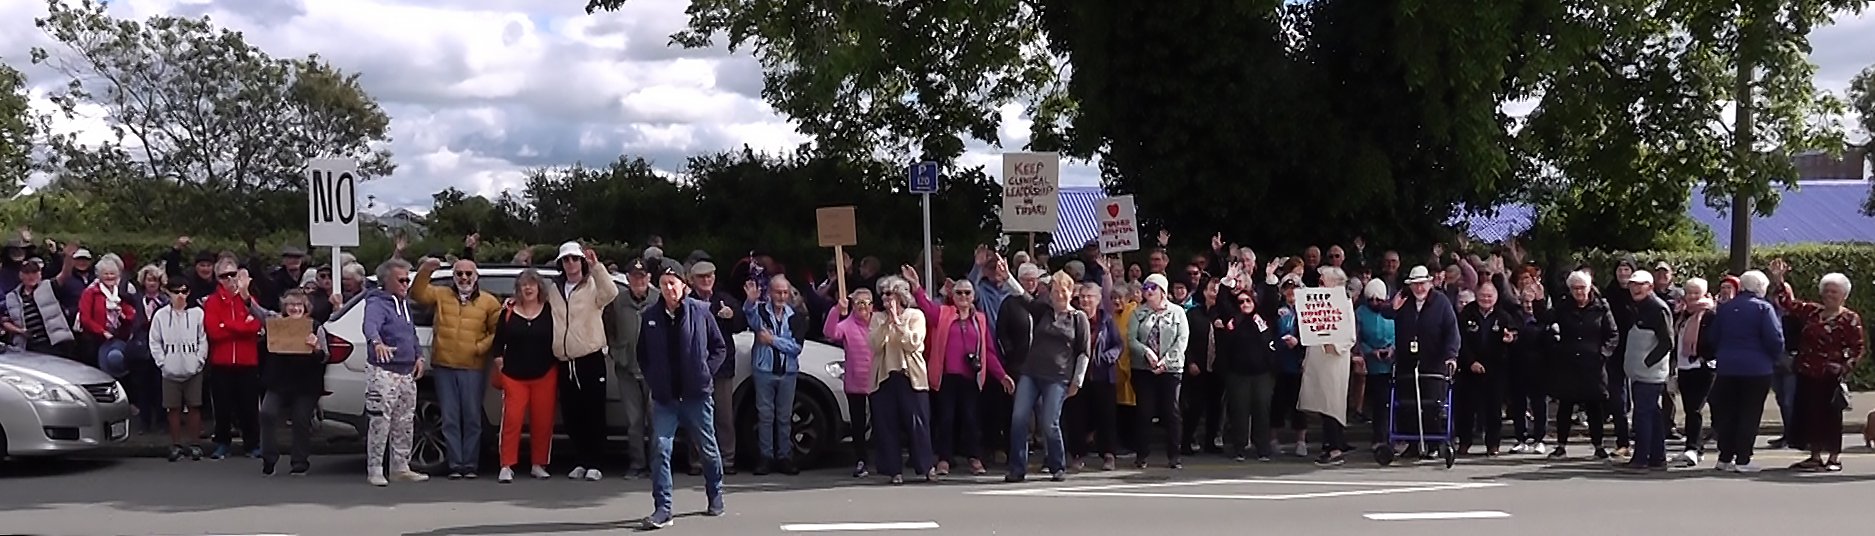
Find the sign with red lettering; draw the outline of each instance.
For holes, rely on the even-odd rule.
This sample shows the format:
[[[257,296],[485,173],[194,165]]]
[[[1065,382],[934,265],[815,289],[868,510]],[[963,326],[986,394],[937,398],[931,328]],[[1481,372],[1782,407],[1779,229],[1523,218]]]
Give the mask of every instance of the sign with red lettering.
[[[1060,176],[1060,159],[1058,153],[1003,153],[1003,207],[1000,218],[1003,233],[1035,232],[1040,233],[1053,233],[1057,232]]]
[[[1297,290],[1297,311],[1301,345],[1308,346],[1333,344],[1345,347],[1353,345],[1356,339],[1356,330],[1353,306],[1345,288],[1303,288]]]
[[[1099,241],[1101,254],[1111,254],[1141,250],[1133,195],[1126,195],[1106,198],[1100,201],[1098,207],[1101,231]]]

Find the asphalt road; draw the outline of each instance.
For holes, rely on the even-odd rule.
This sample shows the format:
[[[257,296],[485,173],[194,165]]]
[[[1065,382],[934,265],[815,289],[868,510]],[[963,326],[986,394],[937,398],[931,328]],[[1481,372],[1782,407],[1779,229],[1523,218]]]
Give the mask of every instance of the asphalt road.
[[[1857,446],[1846,456],[1843,474],[1796,474],[1778,469],[1754,475],[1721,474],[1707,467],[1631,476],[1584,458],[1553,463],[1530,457],[1463,459],[1455,470],[1432,465],[1380,468],[1360,456],[1344,468],[1320,469],[1296,459],[1240,464],[1213,457],[1191,457],[1186,469],[1073,474],[1066,483],[1002,484],[999,477],[952,477],[943,483],[890,487],[879,480],[857,481],[834,470],[797,476],[731,476],[727,517],[703,518],[700,478],[678,475],[678,523],[661,533],[727,535],[795,534],[980,535],[996,534],[1169,535],[1224,533],[1450,535],[1459,531],[1525,535],[1576,534],[1589,530],[1618,534],[1866,534],[1868,499],[1875,496],[1875,457]],[[262,478],[253,459],[171,463],[151,459],[38,461],[0,465],[0,534],[91,535],[572,535],[629,533],[650,507],[647,482],[615,479],[594,483],[557,479],[500,485],[491,480],[397,484],[382,490],[364,484],[361,456],[316,457],[311,476]],[[1801,458],[1792,451],[1761,455],[1762,465],[1781,468]]]

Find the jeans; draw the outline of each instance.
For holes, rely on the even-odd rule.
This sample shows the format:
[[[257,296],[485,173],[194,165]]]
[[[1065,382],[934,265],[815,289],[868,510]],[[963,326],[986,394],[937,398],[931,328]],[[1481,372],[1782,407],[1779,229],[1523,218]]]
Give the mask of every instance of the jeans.
[[[791,427],[797,375],[792,373],[780,374],[758,371],[753,374],[757,414],[756,429],[758,452],[764,460],[777,462],[791,460],[793,451]]]
[[[1678,380],[1681,393],[1680,400],[1685,418],[1685,445],[1687,451],[1704,453],[1704,427],[1705,415],[1704,406],[1706,406],[1714,384],[1715,373],[1712,369],[1697,368],[1680,370]]]
[[[732,378],[717,377],[713,379],[712,404],[714,433],[718,443],[723,466],[729,471],[734,472],[737,465],[739,444],[736,439],[736,427],[734,413],[734,396],[735,384]],[[702,472],[704,455],[699,447],[693,444],[689,463],[694,472]]]
[[[1757,376],[1720,376],[1715,380],[1711,394],[1712,418],[1720,463],[1735,462],[1739,465],[1748,465],[1752,457],[1765,399],[1771,390],[1774,382],[1772,375]]]
[[[1275,377],[1268,373],[1253,375],[1226,372],[1221,374],[1226,402],[1224,425],[1227,452],[1243,455],[1252,450],[1259,457],[1272,457],[1271,418],[1270,410],[1275,388]]]
[[[1631,383],[1634,402],[1633,428],[1634,440],[1633,464],[1638,465],[1661,466],[1665,464],[1666,435],[1669,425],[1665,420],[1661,405],[1666,388],[1666,383],[1637,382]]]
[[[1800,435],[1800,424],[1797,418],[1795,398],[1796,394],[1796,375],[1786,370],[1779,370],[1773,377],[1773,381],[1770,386],[1771,392],[1775,397],[1780,413],[1781,421],[1784,425],[1784,432],[1782,436],[1788,444],[1789,438]]]
[[[1024,374],[1019,378],[1013,399],[1012,424],[1011,430],[1018,431],[1028,430],[1031,423],[1039,417],[1046,450],[1043,469],[1051,473],[1066,471],[1066,450],[1061,425],[1061,414],[1069,382],[1049,380]],[[1010,438],[1009,463],[1009,474],[1019,478],[1026,475],[1029,454],[1027,434],[1012,434]]]
[[[268,465],[277,462],[279,450],[278,427],[283,416],[291,420],[291,435],[290,458],[292,468],[303,468],[308,467],[315,410],[320,397],[316,395],[300,395],[284,394],[270,391],[264,395],[259,410],[261,436],[259,440],[262,458]]]
[[[1171,370],[1158,375],[1146,370],[1134,370],[1130,379],[1136,392],[1137,411],[1135,424],[1139,447],[1136,454],[1136,464],[1144,465],[1150,457],[1150,440],[1152,432],[1152,419],[1158,417],[1165,430],[1168,463],[1179,463],[1182,453],[1180,447],[1182,428],[1179,399],[1182,375]]]
[[[447,468],[453,473],[469,473],[475,471],[480,461],[481,434],[483,425],[483,404],[487,380],[486,372],[481,370],[463,369],[438,366],[431,371],[439,405],[442,411],[442,432],[447,452]]]
[[[711,500],[722,496],[723,466],[715,435],[712,398],[694,397],[674,402],[653,401],[651,410],[652,433],[654,446],[651,466],[652,480],[652,494],[655,511],[669,513],[672,509],[673,482],[671,460],[675,436],[680,425],[691,432],[692,441],[702,453],[706,494]]]
[[[901,458],[902,446],[910,451],[912,468],[922,475],[934,467],[931,439],[929,393],[913,389],[910,379],[903,371],[894,371],[867,397],[870,405],[876,449],[872,456],[876,473],[885,476],[900,476],[905,466]]]

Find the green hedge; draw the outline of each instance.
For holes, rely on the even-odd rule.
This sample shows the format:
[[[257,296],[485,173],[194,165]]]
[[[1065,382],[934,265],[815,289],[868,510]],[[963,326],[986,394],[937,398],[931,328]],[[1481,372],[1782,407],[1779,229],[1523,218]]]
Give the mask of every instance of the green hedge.
[[[1795,292],[1806,299],[1817,299],[1819,278],[1827,273],[1840,272],[1848,276],[1854,284],[1846,306],[1864,315],[1875,314],[1875,244],[1807,244],[1757,249],[1753,251],[1751,266],[1761,270],[1771,259],[1782,257],[1791,265],[1792,271],[1787,277]],[[1676,280],[1681,281],[1694,277],[1709,279],[1716,290],[1717,280],[1728,274],[1729,254],[1722,251],[1700,251],[1696,252],[1643,252],[1633,255],[1645,268],[1661,260],[1666,260],[1675,267]],[[1592,251],[1579,254],[1580,259],[1594,266],[1598,274],[1611,274],[1624,254]],[[1851,387],[1858,390],[1875,390],[1875,365],[1865,358],[1851,377]],[[1875,328],[1875,323],[1865,322],[1865,328]],[[1871,330],[1870,340],[1875,340],[1875,330]]]

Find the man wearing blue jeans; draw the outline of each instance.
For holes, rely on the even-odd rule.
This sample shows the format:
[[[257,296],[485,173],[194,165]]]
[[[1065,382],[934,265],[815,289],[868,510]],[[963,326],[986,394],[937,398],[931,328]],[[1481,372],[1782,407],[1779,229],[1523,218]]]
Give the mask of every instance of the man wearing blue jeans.
[[[792,419],[798,362],[807,328],[808,315],[797,312],[793,305],[795,298],[791,284],[784,276],[776,275],[769,280],[767,297],[749,300],[745,313],[755,337],[751,358],[752,378],[755,393],[757,416],[756,429],[758,452],[762,457],[754,474],[763,475],[775,471],[794,476],[800,472],[792,459]],[[752,297],[762,296],[757,283],[749,280],[745,285],[745,294]]]
[[[1620,336],[1623,347],[1623,372],[1631,382],[1633,407],[1633,455],[1626,469],[1636,471],[1666,471],[1666,435],[1669,425],[1665,420],[1661,403],[1670,374],[1674,332],[1671,308],[1654,291],[1654,279],[1650,272],[1636,271],[1629,277],[1628,286],[1634,301],[1632,323]]]
[[[728,356],[728,345],[706,302],[687,297],[689,290],[681,272],[667,267],[659,277],[660,300],[644,313],[637,343],[639,361],[651,399],[652,443],[651,475],[654,512],[643,520],[644,530],[662,529],[673,524],[671,455],[676,432],[680,426],[691,431],[693,441],[702,455],[708,507],[704,515],[715,517],[724,513],[722,460],[714,432],[713,373]]]
[[[454,262],[450,271],[452,285],[440,286],[431,284],[432,277],[440,270],[441,263],[437,258],[425,259],[416,272],[409,292],[412,300],[434,311],[434,338],[431,373],[441,409],[449,479],[476,478],[480,455],[484,395],[487,384],[487,363],[502,305],[493,295],[479,289],[478,269],[474,261],[467,258]],[[470,237],[465,251],[472,255],[476,238]]]

